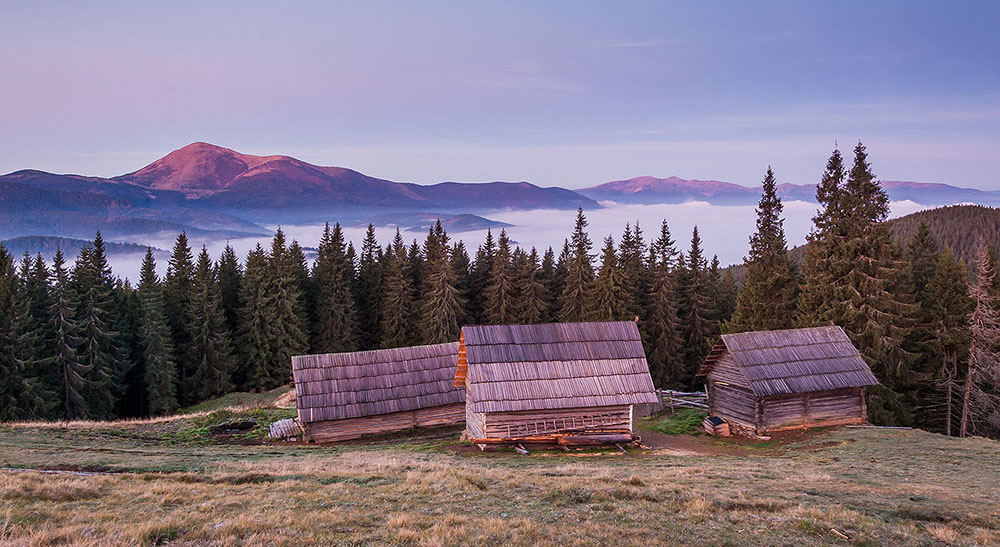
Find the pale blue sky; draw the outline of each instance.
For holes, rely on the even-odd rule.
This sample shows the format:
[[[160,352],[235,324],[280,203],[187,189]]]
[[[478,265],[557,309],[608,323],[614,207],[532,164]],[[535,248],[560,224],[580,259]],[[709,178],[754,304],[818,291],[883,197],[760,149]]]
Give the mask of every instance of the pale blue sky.
[[[134,170],[174,149],[199,139],[250,153],[282,153],[323,165],[341,165],[385,178],[414,182],[512,180],[576,187],[640,175],[714,178],[755,185],[770,163],[783,182],[815,182],[835,141],[847,148],[863,138],[881,178],[940,182],[1000,190],[1000,40],[995,36],[1000,10],[995,2],[572,2],[238,2],[4,2],[0,11],[0,173],[25,168],[108,176]]]

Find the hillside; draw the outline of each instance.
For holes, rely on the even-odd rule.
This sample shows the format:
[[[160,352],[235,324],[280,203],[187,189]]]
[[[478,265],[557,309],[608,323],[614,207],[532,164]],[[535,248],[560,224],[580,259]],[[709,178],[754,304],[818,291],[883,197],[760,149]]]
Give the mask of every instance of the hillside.
[[[49,260],[55,253],[59,248],[68,261],[73,259],[85,245],[91,244],[92,240],[84,240],[51,236],[22,236],[0,242],[16,260],[25,253],[31,255],[40,254]],[[104,242],[108,256],[123,254],[140,254],[146,252],[146,246],[128,243]],[[154,254],[159,258],[164,258],[168,256],[167,252],[161,249],[153,248]]]
[[[1000,208],[987,207],[976,205],[954,205],[916,212],[887,221],[893,236],[904,244],[912,238],[921,222],[926,222],[939,245],[950,248],[971,273],[974,268],[975,254],[980,238],[996,250],[1000,250]],[[806,245],[801,245],[790,249],[789,253],[800,265],[804,260]],[[737,282],[743,281],[743,264],[736,264],[723,269],[732,273]]]
[[[573,452],[535,452],[525,457],[506,451],[484,453],[459,440],[458,427],[370,438],[329,447],[259,441],[269,421],[294,412],[271,407],[131,422],[0,425],[0,539],[14,544],[361,544],[648,545],[653,544],[864,545],[995,544],[1000,541],[1000,491],[996,487],[998,443],[980,438],[956,439],[919,431],[852,429],[807,432],[788,442],[751,443],[688,434],[655,434],[652,429],[668,429],[661,419],[637,421],[642,435],[664,448]]]

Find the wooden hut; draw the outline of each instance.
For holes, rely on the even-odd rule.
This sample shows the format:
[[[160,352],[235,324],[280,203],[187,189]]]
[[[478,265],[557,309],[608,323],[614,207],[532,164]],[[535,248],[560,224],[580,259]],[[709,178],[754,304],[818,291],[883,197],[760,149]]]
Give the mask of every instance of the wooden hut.
[[[636,322],[607,322],[478,326],[462,327],[455,384],[466,388],[466,432],[475,444],[556,443],[566,445],[632,441],[633,405],[657,402]]]
[[[357,438],[365,434],[385,433],[419,427],[437,426],[462,423],[465,417],[465,391],[454,386],[453,381],[459,343],[444,344],[347,353],[294,356],[292,362],[298,416],[308,439],[317,442],[331,442]]]
[[[868,366],[843,330],[836,326],[814,328],[723,334],[697,373],[707,378],[710,413],[759,434],[793,428],[863,423],[866,419],[865,388],[878,383]]]

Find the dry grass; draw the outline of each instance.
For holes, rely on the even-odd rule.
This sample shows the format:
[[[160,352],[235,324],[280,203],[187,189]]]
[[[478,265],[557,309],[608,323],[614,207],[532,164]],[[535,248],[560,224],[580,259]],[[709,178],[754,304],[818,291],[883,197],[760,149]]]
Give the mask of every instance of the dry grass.
[[[997,443],[978,439],[956,440],[914,431],[844,430],[826,434],[834,443],[821,449],[793,450],[782,456],[683,458],[653,456],[644,452],[576,458],[561,453],[523,457],[508,453],[461,455],[444,448],[429,437],[400,437],[397,441],[322,448],[311,447],[187,445],[143,441],[120,434],[108,435],[91,428],[76,430],[33,429],[22,426],[0,430],[0,465],[11,467],[88,467],[130,472],[82,476],[0,471],[0,543],[30,545],[62,544],[77,545],[136,544],[252,545],[357,544],[439,545],[688,544],[817,545],[835,543],[867,545],[1000,544],[1000,497]]]

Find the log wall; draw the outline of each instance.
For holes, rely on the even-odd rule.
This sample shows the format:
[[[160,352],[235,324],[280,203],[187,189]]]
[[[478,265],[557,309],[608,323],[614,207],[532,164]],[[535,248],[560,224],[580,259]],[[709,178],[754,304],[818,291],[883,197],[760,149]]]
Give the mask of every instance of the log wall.
[[[359,438],[364,435],[395,432],[420,427],[432,427],[462,423],[465,419],[465,403],[455,404],[387,414],[339,420],[333,420],[307,423],[303,424],[307,438],[313,442],[322,443],[334,442]]]
[[[708,375],[708,381],[713,381],[722,382],[731,385],[749,389],[750,385],[729,351],[725,351],[721,357],[716,361]]]
[[[757,427],[758,417],[757,399],[753,392],[746,388],[717,381],[711,381],[708,390],[710,412],[727,420],[736,422],[753,427]]]
[[[837,390],[813,392],[802,394],[766,397],[761,399],[762,409],[762,420],[758,425],[758,432],[775,431],[798,428],[864,423],[866,416],[863,388],[847,388]]]
[[[632,405],[617,405],[613,406],[542,410],[520,411],[494,413],[484,413],[483,436],[473,436],[473,438],[509,438],[552,434],[557,432],[581,429],[594,431],[613,429],[632,431]]]

